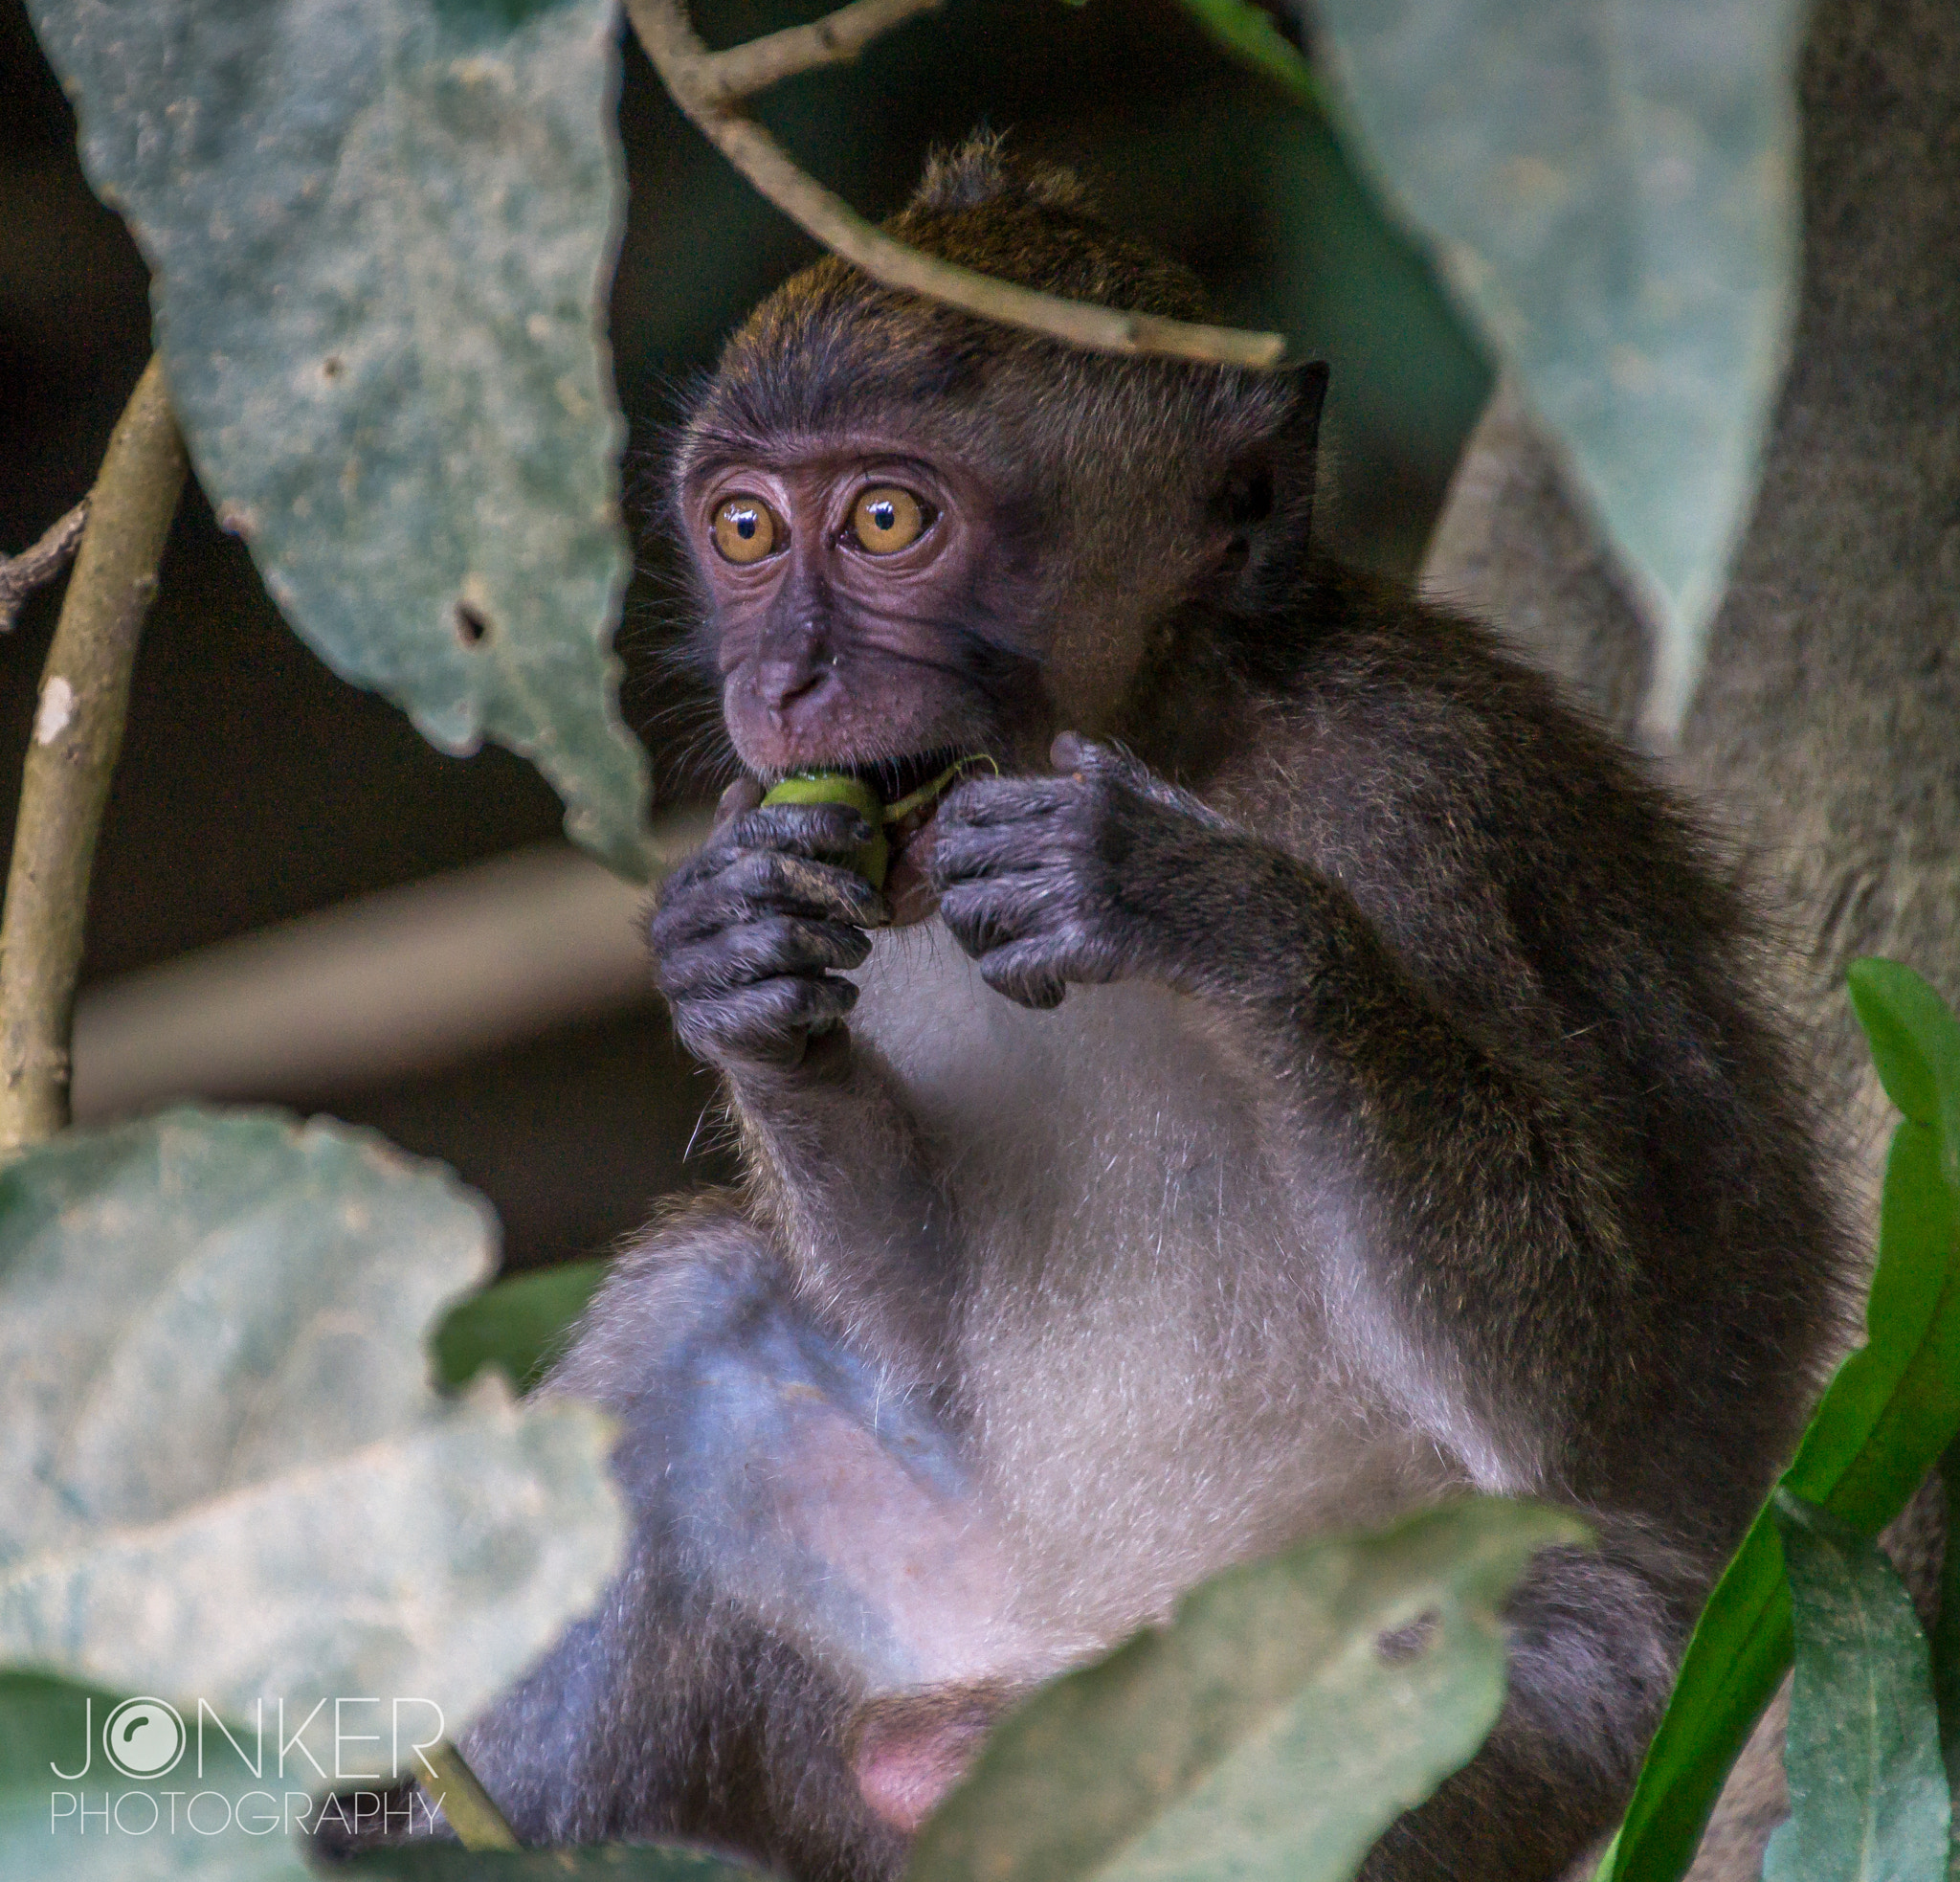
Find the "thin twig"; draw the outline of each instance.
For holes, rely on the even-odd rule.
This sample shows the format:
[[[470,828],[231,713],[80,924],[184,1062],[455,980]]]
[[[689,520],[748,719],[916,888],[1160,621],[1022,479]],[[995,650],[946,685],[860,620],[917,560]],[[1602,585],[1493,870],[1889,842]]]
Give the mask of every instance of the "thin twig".
[[[465,1850],[515,1849],[521,1847],[512,1828],[454,1745],[446,1739],[423,1749],[421,1755],[442,1788],[436,1800]]]
[[[70,1033],[92,862],[123,729],[139,630],[156,591],[158,566],[189,468],[158,360],[152,357],[114,430],[93,492],[74,569],[42,677],[38,707],[27,752],[0,931],[0,1154],[45,1139],[65,1126],[69,1118]]]
[[[11,631],[26,599],[65,567],[79,542],[87,517],[88,502],[86,496],[28,549],[11,557],[0,557],[0,632]]]
[[[813,22],[766,34],[721,53],[702,53],[699,76],[702,96],[730,102],[752,96],[800,73],[853,61],[870,42],[912,15],[938,10],[946,0],[856,0]]]
[[[1188,323],[1112,309],[1027,289],[924,254],[877,229],[799,168],[762,127],[736,110],[724,75],[734,68],[715,64],[744,51],[711,55],[695,34],[677,0],[626,0],[630,21],[675,101],[758,190],[814,237],[884,286],[936,301],[984,318],[1041,333],[1091,350],[1126,355],[1151,355],[1250,368],[1277,366],[1284,350],[1284,336]],[[893,17],[904,16],[892,0]]]

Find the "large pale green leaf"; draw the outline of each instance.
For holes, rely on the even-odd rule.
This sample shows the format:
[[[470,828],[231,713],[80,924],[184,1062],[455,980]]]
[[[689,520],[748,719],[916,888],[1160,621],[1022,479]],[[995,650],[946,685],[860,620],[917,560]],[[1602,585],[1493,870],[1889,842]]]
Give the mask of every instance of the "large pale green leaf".
[[[1866,1340],[1840,1365],[1809,1425],[1781,1487],[1870,1536],[1898,1515],[1960,1427],[1960,1194],[1945,1178],[1939,1130],[1907,1118],[1894,1132],[1882,1194],[1879,1258],[1866,1309]],[[1711,1595],[1693,1634],[1665,1715],[1646,1757],[1621,1829],[1597,1872],[1597,1882],[1672,1882],[1686,1871],[1727,1772],[1792,1660],[1790,1589],[1773,1512],[1766,1503]],[[1888,1007],[1923,1055],[1937,1055],[1948,1019],[1936,1001],[1932,1010]],[[1904,1047],[1896,1037],[1882,1043],[1882,1054],[1896,1058]]]
[[[199,477],[227,525],[245,538],[287,619],[336,670],[398,701],[432,743],[463,753],[486,734],[531,758],[567,799],[568,833],[618,867],[643,874],[644,758],[615,714],[610,642],[628,565],[616,497],[623,427],[614,405],[601,325],[623,198],[613,121],[615,0],[33,0],[41,42],[78,107],[83,163],[96,189],[129,217],[152,268],[158,341]]]
[[[454,1730],[594,1600],[617,1560],[625,1526],[606,1468],[609,1430],[598,1412],[568,1402],[519,1408],[494,1378],[458,1402],[435,1393],[422,1341],[438,1308],[481,1279],[492,1259],[488,1211],[439,1167],[405,1159],[370,1133],[264,1113],[182,1111],[96,1133],[71,1132],[0,1170],[0,1660],[252,1719],[279,1715],[290,1732],[324,1698],[305,1742],[329,1753],[335,1697],[432,1702]]]
[[[194,1718],[187,1726],[183,1755],[172,1768],[154,1778],[129,1778],[109,1767],[99,1736],[119,1702],[115,1695],[33,1675],[0,1674],[0,1873],[11,1882],[319,1882],[286,1826],[297,1827],[310,1806],[304,1789],[266,1781],[266,1761],[256,1776],[238,1747],[254,1750],[251,1734],[239,1731],[234,1741],[208,1723],[200,1746]]]
[[[1793,66],[1802,0],[1312,0],[1358,135],[1351,139],[1413,225],[1429,238],[1444,274],[1561,444],[1614,540],[1641,576],[1664,629],[1648,717],[1670,733],[1684,710],[1731,549],[1746,518],[1793,314],[1799,228]]]
[[[1573,1518],[1538,1507],[1476,1500],[1423,1513],[1376,1536],[1319,1542],[1214,1577],[1183,1601],[1170,1626],[1144,1631],[1098,1664],[1055,1682],[994,1730],[971,1773],[923,1829],[908,1882],[1346,1882],[1386,1826],[1471,1757],[1496,1718],[1506,1685],[1499,1607],[1536,1549],[1586,1538]],[[1385,1653],[1381,1636],[1408,1628],[1415,1634]]]
[[[1794,1612],[1794,1669],[1785,1755],[1793,1815],[1771,1839],[1764,1865],[1764,1882],[1939,1882],[1947,1868],[1949,1809],[1925,1639],[1904,1584],[1872,1540],[1801,1499],[1780,1490],[1773,1498]]]

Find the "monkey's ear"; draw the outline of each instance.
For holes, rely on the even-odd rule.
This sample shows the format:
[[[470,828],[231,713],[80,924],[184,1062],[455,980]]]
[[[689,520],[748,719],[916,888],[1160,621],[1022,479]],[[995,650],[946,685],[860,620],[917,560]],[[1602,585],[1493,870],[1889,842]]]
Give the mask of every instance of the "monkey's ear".
[[[1286,594],[1303,570],[1310,540],[1318,468],[1318,437],[1329,371],[1325,362],[1316,361],[1279,374],[1261,375],[1262,403],[1278,406],[1250,443],[1233,460],[1215,500],[1216,515],[1230,537],[1221,565],[1229,607],[1254,613]]]

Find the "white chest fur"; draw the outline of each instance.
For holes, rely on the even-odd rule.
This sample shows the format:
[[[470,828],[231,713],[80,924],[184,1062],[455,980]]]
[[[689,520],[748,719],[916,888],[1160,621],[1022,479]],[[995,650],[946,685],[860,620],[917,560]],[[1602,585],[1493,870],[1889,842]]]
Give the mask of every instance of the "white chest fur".
[[[1294,1143],[1278,1172],[1262,1100],[1192,1002],[1147,981],[1072,990],[1058,1010],[1034,1013],[993,993],[937,922],[878,939],[851,1026],[889,1064],[934,1152],[950,1203],[963,1276],[959,1338],[961,1383],[974,1419],[976,1460],[1017,1552],[1032,1600],[1087,1639],[1127,1626],[1210,1569],[1315,1529],[1375,1519],[1457,1479],[1430,1444],[1391,1414],[1328,1333],[1327,1271],[1315,1228],[1328,1220]]]

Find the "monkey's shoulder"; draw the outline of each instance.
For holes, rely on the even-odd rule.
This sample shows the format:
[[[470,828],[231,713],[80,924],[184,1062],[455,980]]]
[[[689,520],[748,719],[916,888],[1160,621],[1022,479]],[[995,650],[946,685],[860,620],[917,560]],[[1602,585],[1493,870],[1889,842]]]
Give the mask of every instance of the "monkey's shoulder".
[[[1424,600],[1393,581],[1325,564],[1266,638],[1274,644],[1264,674],[1249,670],[1242,717],[1248,736],[1205,794],[1224,812],[1347,884],[1373,913],[1409,912],[1438,900],[1514,915],[1528,907],[1573,936],[1603,924],[1620,931],[1662,927],[1726,941],[1752,926],[1734,886],[1735,871],[1699,813],[1554,679],[1519,660],[1487,623]]]

